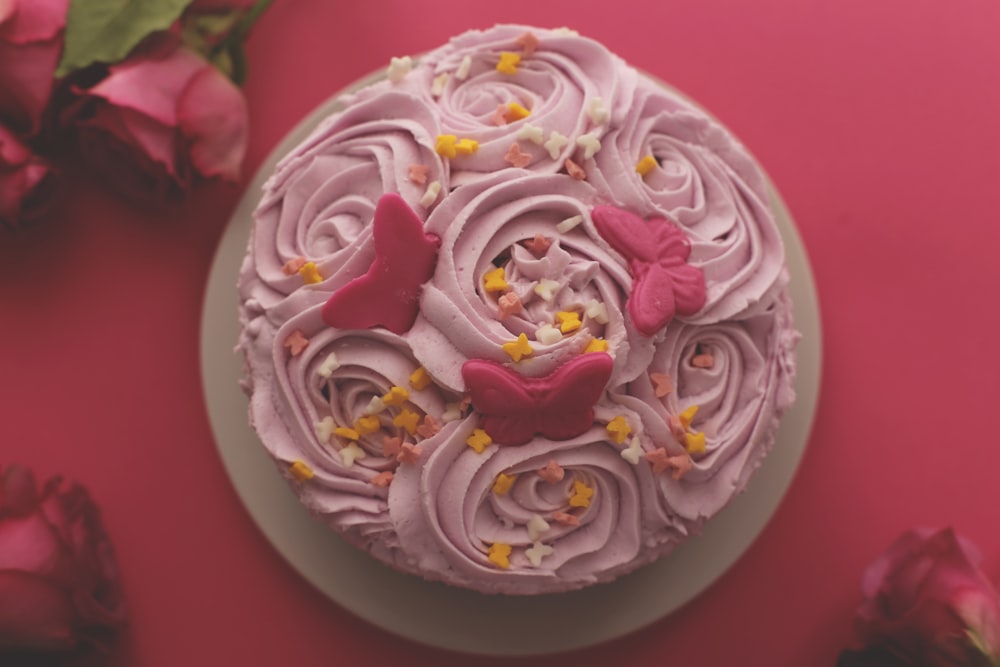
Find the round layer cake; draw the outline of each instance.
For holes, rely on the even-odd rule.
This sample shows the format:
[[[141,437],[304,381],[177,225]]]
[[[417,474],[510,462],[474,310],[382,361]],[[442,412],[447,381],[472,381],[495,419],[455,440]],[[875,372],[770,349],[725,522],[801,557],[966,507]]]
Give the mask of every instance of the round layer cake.
[[[607,581],[666,554],[741,492],[774,443],[780,416],[793,400],[795,341],[782,242],[771,213],[766,179],[744,148],[717,122],[679,95],[634,70],[600,44],[567,30],[500,26],[462,35],[422,57],[393,59],[384,77],[343,97],[343,106],[279,163],[264,189],[239,279],[241,338],[251,424],[304,505],[347,540],[396,569],[478,591],[525,595],[558,592]]]

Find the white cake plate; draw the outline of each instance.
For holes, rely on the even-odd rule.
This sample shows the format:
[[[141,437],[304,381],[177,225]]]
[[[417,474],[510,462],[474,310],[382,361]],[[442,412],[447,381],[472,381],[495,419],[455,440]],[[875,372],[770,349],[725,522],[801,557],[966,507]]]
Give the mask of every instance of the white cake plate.
[[[250,184],[221,240],[207,283],[201,333],[201,364],[208,415],[222,461],[241,500],[266,537],[295,570],[335,602],[361,618],[389,632],[435,647],[484,655],[510,656],[550,653],[577,649],[616,638],[652,623],[678,609],[708,587],[741,557],[772,516],[791,482],[806,445],[818,399],[821,359],[821,329],[813,279],[805,251],[785,206],[772,187],[777,220],[786,246],[796,324],[803,336],[798,348],[797,401],[782,421],[774,449],[750,483],[748,490],[706,525],[702,534],[677,548],[670,556],[613,582],[570,593],[525,597],[488,596],[433,583],[394,571],[348,544],[316,520],[301,506],[248,425],[247,401],[237,384],[242,372],[242,359],[232,351],[238,336],[236,281],[251,229],[252,217],[263,184],[279,158],[301,142],[321,120],[337,109],[337,94],[319,106],[281,141]]]

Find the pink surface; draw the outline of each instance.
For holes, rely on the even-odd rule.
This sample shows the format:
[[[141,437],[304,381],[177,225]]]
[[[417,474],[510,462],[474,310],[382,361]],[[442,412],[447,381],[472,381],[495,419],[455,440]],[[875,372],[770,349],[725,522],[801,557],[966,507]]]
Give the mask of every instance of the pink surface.
[[[823,665],[852,641],[851,624],[864,565],[906,527],[951,524],[983,549],[988,574],[1000,579],[1000,534],[995,530],[996,480],[1000,452],[991,417],[1000,388],[1000,311],[997,307],[1000,189],[1000,88],[997,84],[999,5],[989,0],[847,0],[836,2],[703,0],[686,4],[618,3],[587,9],[571,1],[495,4],[277,0],[251,39],[248,94],[252,129],[246,182],[274,144],[305,114],[335,90],[400,55],[432,48],[451,34],[505,20],[570,26],[599,39],[632,63],[674,84],[713,111],[753,150],[777,184],[799,226],[817,278],[825,337],[824,374],[815,429],[800,470],[781,508],[744,558],[696,601],[654,625],[609,644],[555,657],[508,659],[470,658],[412,644],[357,620],[301,580],[262,537],[234,493],[215,450],[201,394],[197,345],[201,300],[215,245],[242,190],[219,185],[202,189],[183,207],[151,214],[127,208],[81,172],[52,218],[18,235],[0,234],[0,461],[21,461],[46,474],[60,472],[85,483],[100,502],[121,561],[133,625],[106,664],[112,667],[193,664],[262,665],[609,665]]]

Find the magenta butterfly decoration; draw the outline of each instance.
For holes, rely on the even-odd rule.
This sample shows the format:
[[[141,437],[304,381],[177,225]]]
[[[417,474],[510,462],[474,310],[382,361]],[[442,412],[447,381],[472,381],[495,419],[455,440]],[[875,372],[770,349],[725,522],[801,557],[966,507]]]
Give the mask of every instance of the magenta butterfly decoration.
[[[592,209],[591,216],[597,230],[608,243],[628,260],[630,273],[633,278],[633,289],[627,300],[626,306],[637,329],[646,336],[651,336],[668,324],[676,314],[687,316],[697,313],[706,303],[706,287],[703,272],[698,268],[687,264],[691,249],[688,239],[677,225],[662,217],[654,217],[646,220],[631,212],[611,206],[597,206]]]
[[[397,334],[403,334],[411,328],[419,312],[419,296],[422,285],[432,277],[440,241],[436,235],[424,233],[421,221],[401,196],[391,193],[380,197],[374,213],[373,232],[376,257],[367,273],[352,280],[333,294],[322,309],[322,318],[328,326],[345,329],[363,329],[381,326]]]
[[[553,440],[565,440],[578,436],[590,428],[594,422],[594,406],[602,394],[612,374],[613,360],[607,353],[585,353],[559,367],[550,375],[538,378],[523,376],[499,363],[478,359],[469,360],[463,364],[462,373],[473,406],[480,416],[480,425],[496,443],[507,445],[523,445],[538,434]]]

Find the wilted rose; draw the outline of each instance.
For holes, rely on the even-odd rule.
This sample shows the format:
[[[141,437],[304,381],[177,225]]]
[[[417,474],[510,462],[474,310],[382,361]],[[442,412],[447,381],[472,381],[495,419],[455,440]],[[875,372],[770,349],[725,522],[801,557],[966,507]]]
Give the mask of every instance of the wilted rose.
[[[31,134],[39,129],[43,112],[52,94],[54,83],[54,74],[63,46],[63,31],[67,16],[69,0],[0,0],[0,118],[19,130]]]
[[[76,484],[65,489],[60,478],[53,478],[39,489],[31,472],[20,466],[0,467],[0,652],[12,650],[61,651],[87,645],[104,645],[124,623],[124,609],[112,547],[105,533],[98,510],[85,490]]]
[[[73,90],[76,98],[62,115],[62,121],[75,135],[81,154],[102,178],[125,194],[142,201],[179,198],[198,180],[216,178],[232,181],[238,180],[247,140],[248,116],[246,102],[240,89],[204,58],[182,45],[166,53],[141,53],[109,68],[108,75],[91,88]]]
[[[863,579],[864,602],[858,611],[857,626],[867,646],[883,648],[899,660],[898,664],[909,664],[918,667],[993,667],[1000,664],[1000,596],[978,567],[979,556],[971,544],[958,538],[950,528],[937,531],[911,531],[904,534],[866,570]]]
[[[50,202],[54,191],[52,186],[54,181],[52,167],[46,160],[36,155],[9,129],[0,122],[0,225],[17,226],[22,222],[38,216],[42,213]]]

